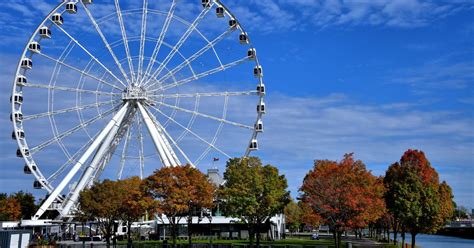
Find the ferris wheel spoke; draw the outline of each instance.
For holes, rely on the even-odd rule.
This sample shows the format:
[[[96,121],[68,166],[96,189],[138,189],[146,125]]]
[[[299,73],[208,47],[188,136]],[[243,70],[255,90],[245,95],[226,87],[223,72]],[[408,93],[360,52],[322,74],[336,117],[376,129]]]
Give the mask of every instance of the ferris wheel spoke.
[[[121,155],[120,160],[120,164],[119,169],[117,173],[117,178],[119,181],[122,177],[123,171],[125,164],[126,159],[126,155],[128,151],[129,145],[131,138],[132,130],[131,132],[132,126],[132,124],[127,130],[126,134],[125,135],[124,144]]]
[[[214,145],[210,143],[200,136],[191,130],[181,124],[169,116],[167,115],[157,108],[152,106],[149,106],[154,109],[166,118],[169,119],[174,123],[194,136],[202,142],[210,146],[217,151],[228,158],[232,158],[230,156],[220,149]]]
[[[51,183],[55,181],[58,177],[58,176],[62,174],[68,166],[68,165],[72,165],[72,163],[75,163],[78,158],[83,152],[86,148],[90,146],[97,136],[98,135],[96,135],[86,143],[76,152],[56,171],[47,178],[47,181]]]
[[[104,118],[112,113],[120,107],[118,106],[115,107],[99,115],[68,130],[44,142],[39,145],[32,148],[30,152],[32,155],[42,150],[52,144],[65,138],[82,129],[94,123],[99,120]]]
[[[143,72],[144,54],[146,38],[147,21],[148,7],[148,0],[143,0],[142,15],[142,21],[140,39],[139,61],[137,72],[138,75],[139,73],[139,78],[143,76]]]
[[[216,97],[237,96],[244,96],[257,95],[259,91],[253,90],[249,90],[251,91],[231,92],[211,92],[195,93],[191,93],[171,94],[162,94],[150,95],[148,96],[161,97],[165,99],[172,98],[185,98],[204,97]]]
[[[191,34],[196,28],[200,22],[205,16],[211,8],[214,3],[214,2],[211,1],[211,6],[204,8],[203,9],[193,22],[184,33],[176,44],[171,50],[169,54],[166,57],[161,64],[155,71],[151,76],[153,78],[157,77],[167,65],[169,63],[176,53],[180,48],[186,41]]]
[[[65,34],[76,44],[86,53],[95,61],[106,71],[114,78],[119,82],[125,87],[127,87],[126,86],[121,79],[120,79],[108,68],[101,62],[87,49],[76,39],[65,30],[61,27],[59,25],[55,24],[57,28]]]
[[[168,12],[166,19],[159,36],[156,43],[152,54],[151,59],[148,64],[144,75],[148,75],[151,71],[155,63],[156,59],[157,56],[163,42],[165,36],[174,14],[175,9],[177,4],[177,0],[173,0],[173,1]],[[140,83],[142,83],[145,78],[144,76]]]
[[[40,55],[48,59],[67,67],[75,71],[81,73],[79,74],[84,75],[96,80],[103,84],[107,85],[111,87],[120,91],[122,91],[122,89],[117,86],[95,76],[90,74],[83,70],[79,69],[64,62],[60,60],[54,58],[43,53],[37,53]]]
[[[138,133],[137,137],[139,145],[139,154],[140,172],[140,176],[143,180],[144,172],[144,152],[143,133],[143,129],[142,125],[141,120],[140,118],[136,118],[137,133]]]
[[[184,60],[181,64],[174,68],[169,72],[158,80],[162,82],[167,79],[173,74],[177,73],[202,55],[209,50],[209,49],[214,48],[215,45],[224,39],[234,31],[234,29],[230,28],[224,32],[212,41],[202,48],[197,52],[188,58]]]
[[[173,83],[171,83],[164,85],[159,88],[150,90],[149,92],[153,92],[161,90],[164,91],[168,90],[175,87],[183,85],[188,83],[208,76],[225,70],[235,66],[237,66],[249,60],[248,56],[221,66],[212,69],[198,74],[197,75],[186,78]],[[151,87],[156,84],[156,82],[149,86]]]
[[[165,134],[175,147],[185,159],[190,166],[191,164],[194,168],[194,165],[189,158],[180,147],[178,144],[166,130],[163,126],[162,129]]]
[[[218,127],[211,142],[213,145],[216,143],[218,136],[220,133],[224,125],[224,122],[221,122]],[[227,111],[229,96],[225,96],[223,111],[221,119],[226,119],[227,115]],[[207,149],[200,155],[196,161],[196,164],[199,164],[209,152],[211,148],[212,147],[207,147]]]
[[[129,45],[128,42],[127,35],[125,27],[123,20],[121,8],[119,2],[119,0],[115,0],[115,6],[120,27],[122,35],[123,42],[128,62],[129,69],[131,76],[131,81],[135,83],[135,72],[133,67],[133,63],[131,58]]]
[[[106,92],[95,90],[86,90],[82,89],[65,87],[60,86],[56,86],[41,84],[37,84],[29,83],[25,85],[22,87],[41,88],[51,90],[67,91],[71,92],[82,93],[86,93],[98,95],[120,96],[123,94],[117,93]]]
[[[254,129],[254,127],[243,124],[237,122],[229,121],[225,119],[217,117],[191,110],[175,106],[167,104],[163,102],[157,102],[157,104],[173,109],[192,114],[202,117],[210,119],[227,124],[235,126],[252,130]]]
[[[112,48],[109,44],[106,38],[100,28],[95,19],[90,12],[87,6],[81,1],[81,3],[84,8],[86,13],[89,18],[89,19],[95,28],[95,29],[101,38],[105,46],[109,52],[115,62],[115,63],[121,72],[123,76],[126,81],[130,82],[130,80],[114,52]]]
[[[55,115],[67,113],[77,111],[93,108],[116,103],[122,100],[112,100],[110,101],[100,102],[91,104],[83,105],[79,105],[74,107],[63,109],[46,112],[30,115],[25,115],[23,118],[24,122],[26,120],[31,120],[40,118],[49,117]]]

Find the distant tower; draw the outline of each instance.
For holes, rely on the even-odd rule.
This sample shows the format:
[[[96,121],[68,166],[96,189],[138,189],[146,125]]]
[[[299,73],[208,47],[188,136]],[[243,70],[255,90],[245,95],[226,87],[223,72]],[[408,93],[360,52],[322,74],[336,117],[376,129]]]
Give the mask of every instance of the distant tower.
[[[214,168],[208,169],[207,174],[212,183],[216,185],[214,186],[218,186],[217,187],[223,184],[224,183],[224,179],[222,177],[219,173],[219,169],[215,167]]]

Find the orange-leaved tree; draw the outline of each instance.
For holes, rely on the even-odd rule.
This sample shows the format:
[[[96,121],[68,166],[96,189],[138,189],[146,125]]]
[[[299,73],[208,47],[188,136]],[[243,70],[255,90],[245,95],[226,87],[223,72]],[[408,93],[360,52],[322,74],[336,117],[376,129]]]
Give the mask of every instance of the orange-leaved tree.
[[[206,175],[190,165],[185,166],[165,167],[155,171],[152,175],[145,179],[144,188],[151,196],[154,200],[154,205],[156,213],[158,213],[160,218],[166,217],[171,226],[174,248],[176,245],[177,227],[180,220],[184,217],[188,216],[188,222],[193,219],[189,217],[193,210],[200,209],[211,209],[214,205],[214,194],[215,190],[214,186],[209,180]],[[191,236],[188,241],[191,242]]]
[[[129,248],[132,242],[131,237],[131,228],[132,222],[137,221],[142,217],[146,215],[148,211],[153,211],[153,200],[143,189],[143,180],[136,176],[121,180],[117,182],[122,194],[121,203],[119,210],[121,214],[120,215],[122,221],[126,222],[127,228],[127,237]]]
[[[121,215],[121,211],[123,192],[117,181],[112,181],[107,179],[101,182],[97,182],[90,188],[81,191],[79,199],[79,209],[82,213],[83,216],[91,217],[97,221],[106,239],[108,246],[110,243],[110,239],[113,233],[114,223],[120,219]]]
[[[315,161],[314,168],[305,176],[302,187],[299,189],[302,193],[302,200],[318,214],[323,218],[333,232],[336,248],[341,247],[341,236],[343,231],[366,226],[371,222],[377,220],[383,213],[379,208],[384,208],[383,194],[384,190],[380,181],[368,171],[362,161],[354,159],[352,154],[346,154],[341,162],[326,160],[319,160]]]
[[[8,196],[5,194],[1,194],[0,197],[0,221],[6,221],[19,220],[19,219],[21,215],[21,206],[18,200],[12,195]]]

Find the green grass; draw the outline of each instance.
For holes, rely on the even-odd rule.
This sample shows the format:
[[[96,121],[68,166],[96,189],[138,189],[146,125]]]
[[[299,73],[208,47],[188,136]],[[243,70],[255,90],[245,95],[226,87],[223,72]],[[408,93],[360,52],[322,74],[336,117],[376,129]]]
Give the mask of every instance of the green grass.
[[[260,245],[268,245],[285,247],[286,246],[313,246],[320,245],[324,246],[333,247],[335,242],[331,239],[324,239],[316,240],[296,238],[288,238],[280,240],[272,241],[268,241],[262,240]],[[234,246],[245,245],[249,244],[249,240],[231,240],[216,239],[212,240],[212,244],[231,244]],[[142,246],[141,245],[145,246],[154,245],[162,245],[163,241],[153,240],[146,241],[134,241],[133,244]],[[192,244],[209,244],[210,240],[202,239],[193,239]],[[189,242],[186,240],[177,240],[177,244],[186,244]],[[126,241],[120,241],[119,244],[126,244]],[[168,244],[172,244],[172,241],[168,241]],[[345,245],[344,241],[342,245]]]

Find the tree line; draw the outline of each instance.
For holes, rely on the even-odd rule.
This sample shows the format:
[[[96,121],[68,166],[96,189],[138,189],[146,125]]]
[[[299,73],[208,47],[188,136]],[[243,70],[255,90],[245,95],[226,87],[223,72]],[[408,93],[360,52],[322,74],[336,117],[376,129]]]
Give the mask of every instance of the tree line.
[[[175,245],[179,222],[183,220],[190,226],[194,217],[212,219],[212,211],[218,203],[225,216],[238,218],[241,224],[247,225],[251,244],[255,241],[258,247],[264,226],[268,226],[273,216],[285,212],[287,228],[291,231],[299,230],[303,225],[316,228],[320,225],[328,225],[333,234],[336,247],[340,247],[343,232],[351,230],[360,237],[363,229],[369,228],[371,234],[389,236],[389,232],[393,231],[396,241],[399,233],[405,243],[405,233],[411,233],[413,248],[417,233],[434,233],[446,223],[453,215],[455,206],[451,189],[447,183],[439,181],[439,176],[422,151],[407,150],[399,161],[389,166],[384,176],[375,176],[368,170],[363,162],[354,158],[353,154],[346,154],[341,161],[323,160],[316,160],[313,167],[306,175],[299,190],[300,194],[297,203],[291,200],[286,178],[272,165],[263,165],[258,157],[236,158],[227,161],[223,185],[214,185],[204,173],[189,165],[174,167],[163,167],[144,179],[133,177],[117,181],[105,180],[95,183],[80,193],[78,209],[75,214],[76,221],[84,222],[91,221],[97,222],[108,243],[114,232],[114,225],[119,222],[127,226],[127,240],[131,243],[131,223],[142,219],[146,216],[155,216],[163,221],[167,220],[170,226],[173,244]],[[30,193],[19,192],[11,195],[0,194],[0,220],[16,220],[20,218],[30,219],[37,207],[34,203],[34,198]],[[188,228],[189,243],[191,244],[192,229]]]
[[[128,244],[131,244],[131,223],[143,219],[144,215],[155,216],[163,222],[167,221],[170,226],[173,246],[176,246],[176,238],[178,234],[178,226],[181,220],[185,220],[188,225],[188,241],[191,246],[192,235],[190,227],[194,216],[201,218],[208,218],[212,222],[212,210],[218,202],[223,211],[225,216],[238,218],[240,223],[248,226],[250,242],[256,239],[257,247],[260,242],[260,234],[264,225],[270,223],[270,218],[283,212],[284,208],[290,201],[290,197],[285,176],[280,174],[277,168],[271,165],[263,165],[257,157],[231,159],[227,162],[223,185],[214,185],[207,176],[195,168],[189,165],[173,167],[164,167],[155,171],[152,175],[142,180],[136,177],[116,181],[106,180],[96,183],[91,187],[81,192],[79,199],[79,208],[76,214],[80,220],[84,222],[92,220],[98,223],[108,243],[113,235],[114,223],[121,222],[128,226],[127,231]]]
[[[384,176],[376,177],[368,170],[362,161],[354,159],[353,154],[346,154],[341,161],[321,160],[316,160],[313,169],[307,173],[300,188],[300,201],[290,203],[285,210],[288,226],[291,231],[299,230],[301,226],[317,226],[321,224],[328,225],[333,234],[336,247],[341,247],[341,237],[344,231],[352,230],[357,236],[362,235],[362,229],[368,228],[371,234],[383,234],[389,240],[391,230],[394,234],[394,243],[397,244],[397,235],[401,233],[403,245],[405,241],[405,233],[409,232],[411,236],[411,247],[415,247],[417,233],[434,233],[445,225],[453,216],[455,205],[451,188],[445,181],[440,182],[438,174],[421,150],[407,150],[399,161],[389,166]]]

